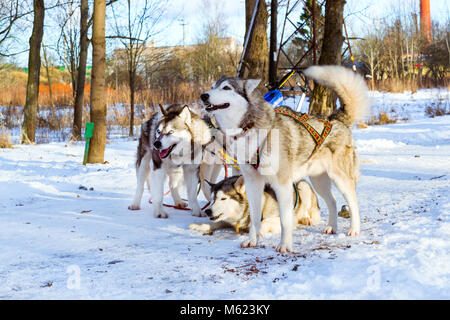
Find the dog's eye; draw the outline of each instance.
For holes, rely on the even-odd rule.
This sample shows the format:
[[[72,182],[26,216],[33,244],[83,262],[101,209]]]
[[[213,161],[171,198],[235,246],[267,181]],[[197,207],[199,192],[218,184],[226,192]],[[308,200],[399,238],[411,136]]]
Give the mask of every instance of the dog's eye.
[[[232,89],[228,86],[225,86],[221,89],[226,90],[230,90]]]
[[[161,133],[162,132],[158,129],[157,128],[156,132],[159,136]]]
[[[227,198],[226,197],[222,197],[221,200],[226,200]]]

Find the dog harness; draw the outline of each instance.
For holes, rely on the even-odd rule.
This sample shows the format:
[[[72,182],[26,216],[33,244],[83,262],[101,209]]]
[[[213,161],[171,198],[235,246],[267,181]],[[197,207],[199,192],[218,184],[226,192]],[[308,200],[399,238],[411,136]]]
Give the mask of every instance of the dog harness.
[[[305,128],[310,134],[315,142],[316,146],[312,152],[308,159],[312,157],[314,153],[318,150],[323,143],[330,132],[332,128],[332,125],[330,121],[326,119],[318,118],[317,120],[323,123],[324,127],[322,133],[320,134],[309,124],[307,122],[309,119],[309,115],[306,113],[302,113],[293,111],[286,108],[276,108],[273,110],[277,113],[292,117],[305,127]]]

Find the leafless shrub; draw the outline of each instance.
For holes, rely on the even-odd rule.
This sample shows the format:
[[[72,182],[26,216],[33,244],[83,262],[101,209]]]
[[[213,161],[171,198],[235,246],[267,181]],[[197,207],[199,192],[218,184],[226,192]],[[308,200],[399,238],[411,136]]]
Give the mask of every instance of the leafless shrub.
[[[447,103],[442,102],[444,101],[440,101],[437,103],[433,103],[429,106],[426,107],[425,112],[426,115],[432,118],[439,116],[450,115],[450,109],[448,105],[448,101]]]

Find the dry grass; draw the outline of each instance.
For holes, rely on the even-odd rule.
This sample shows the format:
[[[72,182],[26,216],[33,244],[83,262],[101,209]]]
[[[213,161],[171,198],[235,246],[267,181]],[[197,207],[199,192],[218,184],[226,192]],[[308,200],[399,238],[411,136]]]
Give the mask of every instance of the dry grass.
[[[422,89],[440,87],[445,87],[450,90],[450,83],[449,79],[445,79],[438,81],[428,77],[422,77],[422,86],[419,86],[417,78],[396,79],[394,78],[379,80],[375,82],[374,87],[371,81],[367,81],[368,86],[373,90],[396,93],[401,93],[405,91],[417,92],[418,89]]]
[[[68,141],[71,137],[71,130],[73,123],[73,106],[72,87],[67,84],[52,84],[53,107],[50,103],[49,88],[46,84],[40,84],[39,105],[37,119],[36,142],[41,143],[52,141]],[[183,83],[175,87],[169,87],[162,89],[152,89],[146,88],[135,92],[135,127],[139,126],[142,122],[148,119],[159,103],[163,104],[180,103],[190,103],[198,100],[205,88],[196,86],[187,83]],[[108,138],[112,134],[118,134],[128,137],[130,113],[129,100],[130,91],[126,86],[115,89],[107,88],[106,93]],[[0,123],[8,129],[20,128],[23,120],[23,105],[25,104],[26,88],[23,84],[7,87],[0,87],[0,111],[2,115]],[[85,86],[85,104],[83,112],[83,123],[89,121],[89,103],[90,85]],[[134,134],[139,132],[136,127]]]
[[[439,103],[432,103],[431,106],[427,106],[425,112],[426,115],[432,118],[439,116],[450,115],[450,107],[448,106],[448,102],[444,104],[441,100]]]
[[[4,127],[2,126],[0,129],[0,148],[13,148],[13,144],[12,143],[9,135]]]
[[[368,120],[367,125],[380,125],[391,124],[396,123],[399,119],[399,117],[397,115],[393,114],[389,115],[388,113],[384,112],[380,112],[378,115],[371,117],[369,121]]]

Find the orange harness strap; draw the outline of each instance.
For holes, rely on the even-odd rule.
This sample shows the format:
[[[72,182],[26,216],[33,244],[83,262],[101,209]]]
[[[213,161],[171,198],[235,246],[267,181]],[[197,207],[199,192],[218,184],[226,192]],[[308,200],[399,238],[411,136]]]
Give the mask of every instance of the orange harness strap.
[[[324,126],[322,133],[323,134],[319,134],[311,125],[307,123],[309,116],[307,113],[301,113],[293,111],[287,110],[287,108],[275,108],[274,111],[281,114],[292,117],[299,122],[305,127],[312,137],[316,144],[316,146],[309,157],[310,158],[320,147],[323,143],[330,132],[332,128],[330,121],[326,119],[317,119],[322,122],[323,122]]]

